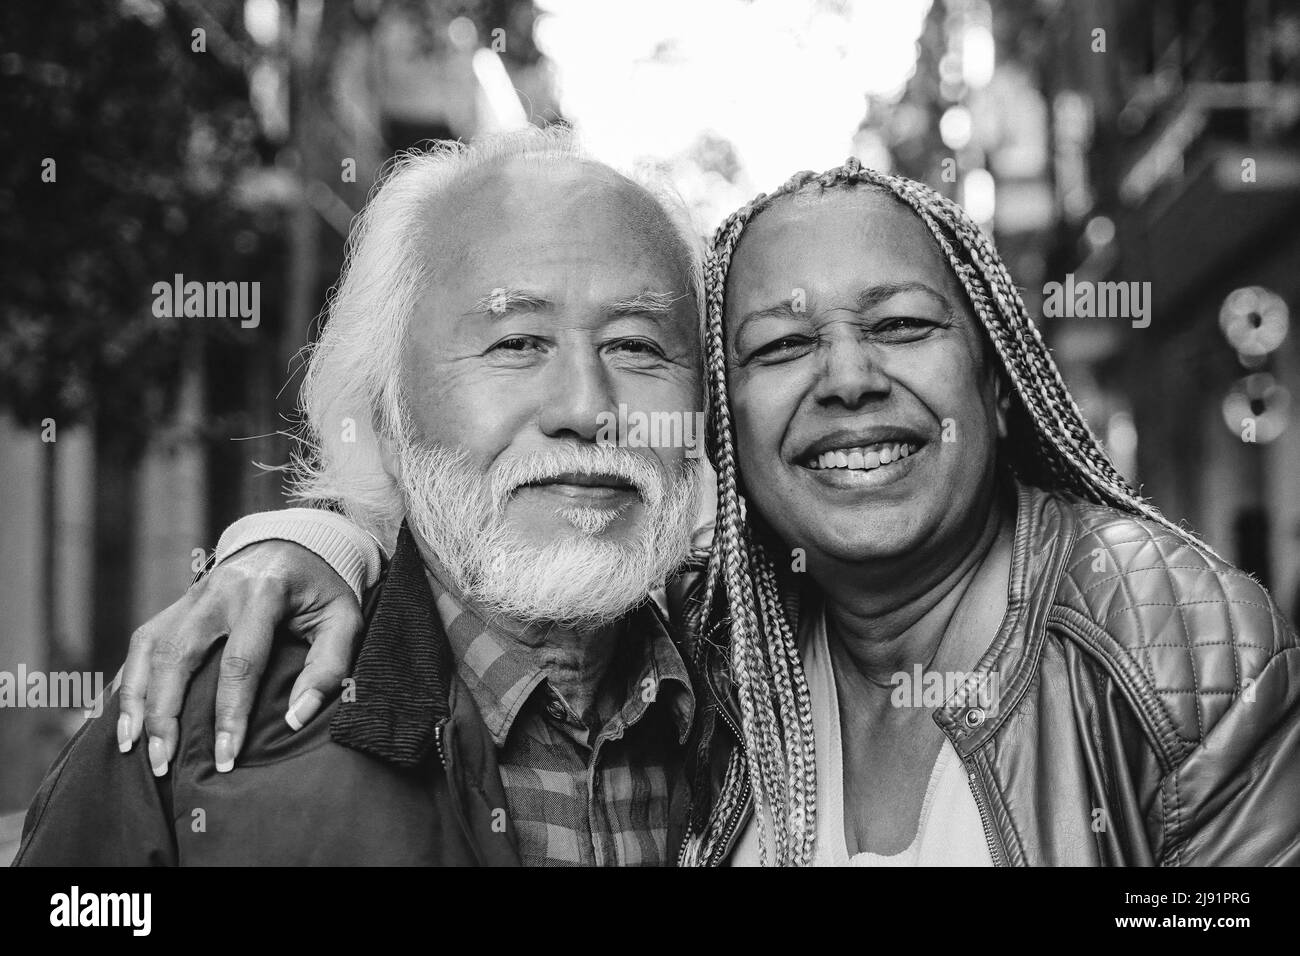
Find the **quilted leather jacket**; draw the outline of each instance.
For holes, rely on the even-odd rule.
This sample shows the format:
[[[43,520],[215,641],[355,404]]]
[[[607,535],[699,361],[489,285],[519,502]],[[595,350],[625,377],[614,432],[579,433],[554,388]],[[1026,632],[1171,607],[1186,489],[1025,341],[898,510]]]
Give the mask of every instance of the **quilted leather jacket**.
[[[1020,485],[1008,609],[1003,625],[977,668],[978,676],[932,715],[964,761],[993,859],[997,865],[1264,865],[1300,863],[1300,651],[1296,636],[1262,586],[1248,575],[1156,524],[1070,496]],[[739,745],[739,723],[719,650],[709,652],[705,667],[713,694],[702,695],[690,767],[697,795],[716,794],[729,749]],[[709,862],[720,863],[753,809],[748,799],[730,820],[727,845]],[[709,796],[692,807],[690,825],[698,830],[708,813]]]

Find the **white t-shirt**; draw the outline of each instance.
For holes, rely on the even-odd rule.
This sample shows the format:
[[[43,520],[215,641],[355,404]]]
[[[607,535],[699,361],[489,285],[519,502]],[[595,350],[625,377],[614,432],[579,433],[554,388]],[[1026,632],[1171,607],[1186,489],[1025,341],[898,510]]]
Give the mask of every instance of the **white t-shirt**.
[[[817,784],[817,830],[813,866],[897,867],[902,866],[993,866],[981,819],[965,768],[950,741],[945,738],[928,782],[915,836],[906,850],[887,855],[864,852],[849,856],[844,833],[844,784],[838,699],[823,617],[820,612],[807,614],[799,635],[800,652],[809,686],[813,712]],[[759,866],[759,842],[757,822],[752,817],[733,849],[730,866]]]

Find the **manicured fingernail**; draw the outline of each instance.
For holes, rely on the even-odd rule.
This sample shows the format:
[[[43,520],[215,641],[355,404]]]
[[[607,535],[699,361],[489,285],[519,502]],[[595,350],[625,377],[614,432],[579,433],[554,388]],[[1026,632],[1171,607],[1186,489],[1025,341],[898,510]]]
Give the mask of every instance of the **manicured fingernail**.
[[[164,742],[159,737],[149,737],[148,752],[153,773],[157,778],[167,774],[168,764]]]
[[[287,711],[285,718],[287,723],[295,732],[301,730],[304,725],[314,717],[322,704],[323,698],[320,692],[314,689],[310,689],[303,692]]]
[[[215,758],[216,770],[220,773],[227,773],[233,769],[235,756],[233,742],[233,736],[228,732],[221,732],[216,735],[215,750]]]
[[[130,715],[126,713],[121,713],[117,725],[117,740],[120,752],[125,754],[130,751],[132,744],[132,721]]]

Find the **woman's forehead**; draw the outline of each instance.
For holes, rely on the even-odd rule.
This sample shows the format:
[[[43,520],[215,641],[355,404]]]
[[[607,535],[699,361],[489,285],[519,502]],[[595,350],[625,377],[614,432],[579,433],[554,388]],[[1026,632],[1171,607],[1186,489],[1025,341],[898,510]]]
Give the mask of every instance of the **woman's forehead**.
[[[743,297],[747,291],[770,291],[769,286],[833,285],[858,281],[911,278],[953,291],[958,285],[951,268],[924,222],[914,211],[889,194],[876,189],[839,187],[821,191],[804,190],[781,197],[753,218],[745,230],[733,256],[727,282],[728,298]]]

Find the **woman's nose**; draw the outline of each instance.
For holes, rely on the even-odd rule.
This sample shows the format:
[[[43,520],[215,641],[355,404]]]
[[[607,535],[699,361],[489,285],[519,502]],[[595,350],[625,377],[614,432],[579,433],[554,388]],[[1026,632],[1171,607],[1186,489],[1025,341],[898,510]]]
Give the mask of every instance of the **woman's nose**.
[[[837,404],[849,408],[854,408],[888,395],[891,388],[891,380],[883,367],[880,346],[863,340],[857,336],[840,335],[823,345],[823,360],[814,394],[818,401],[824,404]]]

